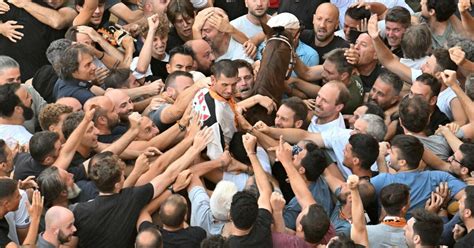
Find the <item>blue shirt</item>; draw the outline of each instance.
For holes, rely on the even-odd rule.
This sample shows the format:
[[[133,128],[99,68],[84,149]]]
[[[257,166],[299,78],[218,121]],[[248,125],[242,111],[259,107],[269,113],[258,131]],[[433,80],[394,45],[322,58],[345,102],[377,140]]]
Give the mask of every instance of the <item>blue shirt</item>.
[[[88,82],[81,81],[76,79],[68,80],[64,80],[59,78],[56,82],[53,91],[53,95],[56,100],[63,97],[71,97],[75,98],[80,101],[82,105],[90,98],[95,96],[90,90],[92,85]]]
[[[336,205],[330,216],[330,221],[334,227],[335,229],[336,235],[345,235],[346,237],[350,237],[351,225],[351,223],[347,220],[341,217],[340,212],[340,210],[343,206],[341,202],[337,201]],[[335,195],[338,196],[341,192],[341,187],[338,187],[335,192]]]
[[[317,203],[323,207],[325,211],[329,216],[334,206],[332,200],[331,193],[325,180],[321,177],[315,182],[310,182],[309,189]],[[301,207],[297,201],[296,197],[293,197],[291,201],[285,206],[283,218],[284,217],[286,227],[295,230],[296,228],[296,220],[299,214],[302,210]]]
[[[305,65],[309,67],[314,66],[319,64],[319,55],[316,50],[299,40],[298,45],[296,49],[296,54]],[[267,43],[263,42],[259,45],[256,57],[257,61],[262,59],[263,50],[266,44]],[[291,75],[293,77],[297,77],[296,73],[293,71]]]
[[[382,173],[370,180],[376,190],[377,195],[379,195],[382,188],[393,183],[399,183],[407,185],[410,189],[410,207],[408,211],[409,212],[417,208],[424,207],[426,201],[430,198],[431,194],[441,182],[447,182],[452,197],[462,190],[466,187],[465,183],[446,172],[442,171],[410,171],[408,172],[399,172],[395,174]],[[409,218],[410,214],[407,214],[407,219]]]

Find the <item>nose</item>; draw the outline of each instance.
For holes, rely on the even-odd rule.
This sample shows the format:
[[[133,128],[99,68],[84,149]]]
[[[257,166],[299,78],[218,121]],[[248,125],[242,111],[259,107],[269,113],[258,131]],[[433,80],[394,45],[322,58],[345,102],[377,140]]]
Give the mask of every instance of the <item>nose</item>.
[[[100,9],[101,8],[97,7],[94,12],[94,14],[99,14],[100,13]]]

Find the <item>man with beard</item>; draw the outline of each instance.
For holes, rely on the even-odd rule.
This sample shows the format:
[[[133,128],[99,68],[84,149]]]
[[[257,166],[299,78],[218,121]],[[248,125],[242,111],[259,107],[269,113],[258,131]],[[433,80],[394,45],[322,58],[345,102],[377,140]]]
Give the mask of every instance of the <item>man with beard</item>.
[[[454,247],[470,247],[474,246],[474,232],[472,231],[474,228],[474,186],[468,186],[465,188],[466,194],[459,201],[459,215],[465,226],[467,230],[467,235],[460,239],[458,239]]]
[[[242,32],[249,38],[251,38],[258,34],[262,32],[263,30],[261,26],[260,22],[266,23],[271,16],[266,13],[269,5],[269,0],[262,0],[258,1],[250,0],[245,0],[245,4],[248,10],[247,14],[239,17],[231,21],[231,23],[234,27]]]
[[[54,206],[47,211],[45,215],[45,222],[46,226],[44,232],[38,235],[37,247],[41,248],[45,247],[52,248],[57,248],[66,243],[70,241],[76,229],[74,225],[74,217],[73,213],[69,209],[62,207],[58,206]]]
[[[0,135],[12,148],[17,142],[21,145],[27,145],[32,135],[32,134],[27,131],[23,125],[24,121],[33,118],[34,113],[31,107],[32,102],[31,97],[24,86],[16,83],[9,83],[11,84],[0,85],[0,106],[2,106],[0,112]]]
[[[201,39],[196,39],[198,40],[191,40],[185,43],[185,47],[186,46],[190,47],[194,54],[194,59],[195,61],[193,70],[195,70],[203,73],[204,75],[209,76],[211,75],[211,67],[214,63],[215,59],[215,56],[213,51],[211,47],[206,41]]]
[[[84,104],[84,109],[88,110],[91,109],[96,109],[95,115],[93,120],[94,124],[98,131],[98,141],[105,143],[111,143],[117,139],[122,135],[124,130],[115,130],[115,127],[117,127],[119,120],[119,116],[115,110],[115,106],[110,98],[106,96],[98,96],[90,99]]]
[[[246,54],[244,46],[237,41],[232,37],[230,33],[222,32],[214,26],[212,22],[214,17],[226,19],[227,17],[226,13],[222,9],[218,8],[214,8],[211,10],[208,9],[202,10],[210,13],[205,16],[196,15],[196,20],[193,26],[193,32],[199,33],[202,38],[211,46],[214,52],[216,57],[216,61],[227,59],[233,60],[238,59],[243,59],[251,63],[255,62]]]
[[[324,63],[325,59],[324,58],[325,54],[331,51],[336,48],[346,48],[350,46],[345,40],[340,37],[333,35],[339,26],[339,12],[336,6],[330,3],[323,3],[317,7],[313,20],[314,30],[305,30],[301,33],[300,38],[303,42],[309,45],[315,49],[318,53],[320,57],[320,66]]]
[[[388,126],[391,122],[391,118],[393,114],[398,112],[398,105],[401,98],[400,93],[403,87],[403,82],[400,77],[393,73],[387,70],[383,70],[379,75],[375,81],[373,86],[369,93],[368,101],[376,104],[382,108],[385,114],[385,121]]]
[[[121,90],[115,89],[110,89],[105,92],[104,96],[108,97],[112,102],[114,105],[114,111],[118,116],[120,120],[121,123],[124,124],[128,123],[128,117],[134,110],[134,103],[132,102],[130,97]]]

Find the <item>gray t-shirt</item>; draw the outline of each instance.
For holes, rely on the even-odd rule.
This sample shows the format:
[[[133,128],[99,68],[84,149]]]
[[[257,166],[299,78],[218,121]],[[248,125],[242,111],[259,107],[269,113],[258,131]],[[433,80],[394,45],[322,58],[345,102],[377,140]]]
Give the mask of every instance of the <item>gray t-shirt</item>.
[[[367,229],[369,240],[369,247],[394,247],[403,248],[407,247],[404,234],[404,229],[390,226],[382,223],[377,225],[367,225]]]

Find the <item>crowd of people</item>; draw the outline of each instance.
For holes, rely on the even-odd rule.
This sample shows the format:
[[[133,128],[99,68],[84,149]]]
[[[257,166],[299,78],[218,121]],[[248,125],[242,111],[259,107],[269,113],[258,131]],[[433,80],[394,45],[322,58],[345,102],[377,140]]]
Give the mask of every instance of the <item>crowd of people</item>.
[[[402,0],[346,1],[298,0],[83,0],[0,0],[0,247],[138,247],[285,247],[474,247],[474,35],[473,0],[421,0],[418,9]],[[287,79],[278,83],[284,87],[284,95],[276,96],[254,93],[259,84],[257,74],[266,68],[265,55],[282,52],[264,49],[271,37],[291,49],[288,71],[272,71],[276,75],[287,73]],[[273,123],[247,121],[246,111],[259,105],[275,116]]]

